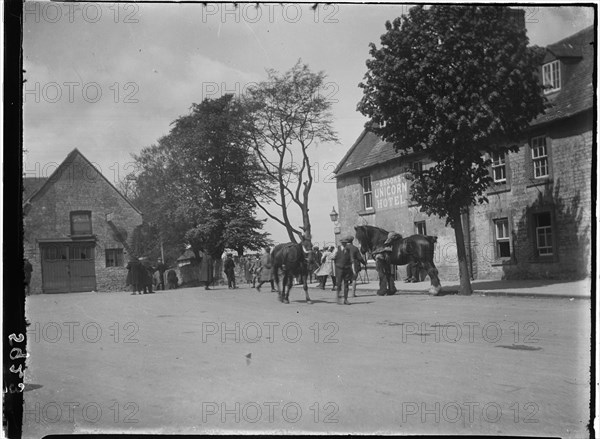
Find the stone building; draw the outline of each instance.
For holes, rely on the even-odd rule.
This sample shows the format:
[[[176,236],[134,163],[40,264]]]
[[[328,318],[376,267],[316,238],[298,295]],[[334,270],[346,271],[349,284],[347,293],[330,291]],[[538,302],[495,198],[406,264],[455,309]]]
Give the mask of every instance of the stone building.
[[[463,220],[468,259],[472,278],[502,279],[507,278],[576,278],[591,274],[591,197],[594,106],[593,74],[594,68],[594,28],[590,27],[547,47],[540,75],[546,88],[544,92],[551,105],[549,109],[530,123],[529,131],[523,133],[518,152],[492,156],[490,171],[495,183],[488,190],[489,203],[471,207]],[[336,170],[340,234],[354,233],[354,225],[370,224],[407,235],[418,233],[439,236],[434,259],[442,279],[453,280],[459,278],[454,231],[445,225],[445,220],[423,214],[409,196],[409,182],[405,177],[408,167],[426,169],[432,163],[417,154],[400,156],[391,146],[366,129],[342,159]]]
[[[78,150],[74,149],[48,178],[24,178],[24,254],[32,264],[31,294],[72,292],[125,290],[127,255],[127,236],[131,237],[136,226],[142,225],[142,213],[110,183]]]

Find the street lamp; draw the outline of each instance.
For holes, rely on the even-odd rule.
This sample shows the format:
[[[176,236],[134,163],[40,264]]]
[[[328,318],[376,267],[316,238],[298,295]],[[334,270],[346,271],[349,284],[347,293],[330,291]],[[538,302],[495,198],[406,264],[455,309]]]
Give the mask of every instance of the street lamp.
[[[334,231],[335,235],[339,235],[341,230],[340,226],[338,222],[339,214],[336,212],[335,207],[333,207],[330,216],[331,221],[334,223]],[[336,245],[337,243],[337,236],[336,238]]]
[[[331,221],[335,223],[338,219],[339,215],[336,211],[334,206],[332,209],[332,212],[330,214]]]

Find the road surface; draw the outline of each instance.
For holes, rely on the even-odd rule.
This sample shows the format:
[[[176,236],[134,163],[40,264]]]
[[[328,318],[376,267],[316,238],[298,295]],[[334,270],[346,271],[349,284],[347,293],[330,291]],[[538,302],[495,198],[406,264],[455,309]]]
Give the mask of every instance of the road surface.
[[[336,305],[332,291],[310,290],[314,305],[306,305],[301,287],[293,287],[290,305],[280,304],[268,287],[261,292],[243,287],[235,290],[191,288],[140,296],[127,293],[90,293],[30,296],[25,305],[29,326],[23,437],[37,437],[54,433],[225,433],[229,432],[276,433],[354,433],[540,435],[586,438],[589,416],[590,300],[506,297],[401,295],[382,297],[371,295],[351,299],[351,306]]]

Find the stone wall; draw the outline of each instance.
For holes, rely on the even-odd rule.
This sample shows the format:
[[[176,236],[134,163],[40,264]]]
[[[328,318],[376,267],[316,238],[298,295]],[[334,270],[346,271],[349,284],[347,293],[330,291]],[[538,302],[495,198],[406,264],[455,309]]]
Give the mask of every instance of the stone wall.
[[[488,192],[489,203],[473,207],[463,218],[463,229],[470,253],[472,277],[478,279],[531,278],[551,278],[572,279],[589,275],[591,271],[591,198],[593,133],[591,112],[538,128],[530,133],[531,137],[545,135],[549,149],[550,178],[539,180],[533,178],[529,137],[522,140],[519,151],[507,156],[507,183],[491,187]],[[377,181],[392,179],[392,185],[402,181],[402,176],[408,163],[394,161],[365,171],[338,177],[337,183],[340,235],[354,234],[354,226],[367,224],[399,232],[405,236],[415,233],[414,222],[425,221],[428,235],[438,236],[434,259],[443,282],[459,279],[454,230],[437,217],[427,217],[403,195],[399,198],[400,186],[391,194],[387,207],[374,203],[374,210],[364,210],[361,176],[370,175],[374,193]],[[533,214],[547,211],[552,213],[554,256],[543,258],[536,256]],[[494,219],[508,218],[512,257],[505,261],[496,256]],[[377,183],[387,189],[386,184]]]
[[[80,210],[91,211],[92,221],[92,233],[96,236],[95,257],[96,285],[98,291],[107,291],[124,290],[127,271],[124,267],[106,267],[105,249],[123,248],[122,244],[113,237],[113,233],[106,219],[106,215],[110,213],[114,224],[126,230],[130,238],[136,226],[142,224],[142,216],[98,172],[79,153],[68,156],[71,160],[58,168],[61,172],[54,174],[44,188],[33,198],[30,206],[26,208],[24,219],[24,244],[25,256],[29,258],[33,268],[31,287],[31,294],[42,293],[41,259],[39,243],[39,239],[61,239],[68,240],[71,233],[70,212]],[[123,262],[125,266],[129,257],[124,249]]]

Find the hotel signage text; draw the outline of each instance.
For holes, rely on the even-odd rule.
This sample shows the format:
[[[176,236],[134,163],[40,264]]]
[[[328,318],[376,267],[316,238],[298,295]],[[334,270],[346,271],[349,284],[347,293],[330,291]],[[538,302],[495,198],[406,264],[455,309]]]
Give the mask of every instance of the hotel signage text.
[[[374,208],[378,211],[406,206],[409,200],[409,194],[408,190],[409,186],[409,182],[405,179],[403,174],[388,178],[374,181],[373,184]]]

